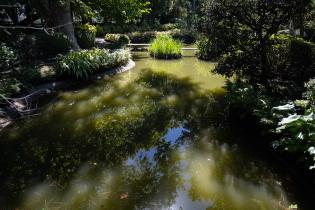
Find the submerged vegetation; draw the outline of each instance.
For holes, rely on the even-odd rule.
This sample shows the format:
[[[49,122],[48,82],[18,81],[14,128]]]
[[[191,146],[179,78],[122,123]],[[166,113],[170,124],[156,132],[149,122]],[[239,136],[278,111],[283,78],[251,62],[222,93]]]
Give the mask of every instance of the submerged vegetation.
[[[174,39],[167,35],[161,35],[154,39],[149,48],[150,55],[155,58],[166,59],[176,59],[181,58],[182,54],[182,49],[181,51],[182,45],[179,41],[174,40]]]

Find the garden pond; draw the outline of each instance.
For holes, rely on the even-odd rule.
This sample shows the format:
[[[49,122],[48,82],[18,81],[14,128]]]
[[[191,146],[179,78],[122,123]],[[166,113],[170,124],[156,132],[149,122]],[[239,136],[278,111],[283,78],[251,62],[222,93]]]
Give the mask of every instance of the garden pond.
[[[210,72],[214,64],[198,60],[191,52],[185,53],[182,60],[156,60],[149,57],[146,52],[138,52],[133,54],[136,66],[133,70],[114,76],[98,80],[94,83],[82,88],[59,92],[56,97],[41,109],[40,115],[14,124],[0,133],[0,162],[1,166],[0,177],[0,209],[45,210],[54,209],[89,209],[93,210],[148,209],[195,210],[223,209],[230,210],[288,209],[298,203],[303,206],[295,189],[287,185],[290,175],[285,176],[261,156],[260,148],[250,148],[237,144],[243,136],[236,135],[231,126],[225,126],[225,114],[223,100],[225,79]]]

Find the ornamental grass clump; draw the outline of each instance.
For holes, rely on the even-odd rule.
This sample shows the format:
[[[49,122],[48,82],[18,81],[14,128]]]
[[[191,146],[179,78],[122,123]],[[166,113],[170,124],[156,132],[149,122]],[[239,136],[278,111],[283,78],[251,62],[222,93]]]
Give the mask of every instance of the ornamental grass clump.
[[[182,45],[179,41],[174,40],[171,36],[167,35],[160,35],[152,42],[150,47],[149,48],[150,55],[155,58],[166,59],[176,59],[181,58],[182,54],[182,49],[181,51]]]
[[[94,48],[96,49],[89,50],[73,51],[68,54],[64,56],[59,56],[57,59],[57,68],[58,72],[62,75],[67,75],[74,78],[79,79],[86,79],[92,74],[98,71],[102,71],[121,66],[127,64],[130,58],[130,52],[126,50],[119,50],[112,52],[106,49],[100,49]]]

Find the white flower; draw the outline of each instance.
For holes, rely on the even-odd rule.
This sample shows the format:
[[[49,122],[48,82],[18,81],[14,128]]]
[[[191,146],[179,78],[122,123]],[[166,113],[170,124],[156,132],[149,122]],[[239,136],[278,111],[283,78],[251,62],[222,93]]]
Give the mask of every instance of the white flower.
[[[310,147],[308,150],[308,151],[311,155],[315,155],[315,147]]]
[[[296,121],[300,119],[301,117],[300,115],[294,114],[293,115],[289,115],[289,117],[285,118],[282,119],[281,122],[279,122],[280,127],[281,125],[285,125]]]
[[[312,121],[314,118],[314,113],[312,112],[311,114],[307,116],[303,116],[303,120],[307,122],[308,121]]]
[[[304,136],[302,132],[301,131],[297,137],[298,139],[303,140],[304,138]]]
[[[289,111],[294,109],[296,107],[292,104],[286,104],[286,105],[275,107],[273,107],[274,110],[281,111]]]

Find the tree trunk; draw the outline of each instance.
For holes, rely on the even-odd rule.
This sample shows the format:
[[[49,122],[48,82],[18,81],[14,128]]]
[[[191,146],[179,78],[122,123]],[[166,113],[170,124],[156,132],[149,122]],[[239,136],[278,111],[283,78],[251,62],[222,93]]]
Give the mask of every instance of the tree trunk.
[[[270,75],[270,67],[267,54],[267,50],[268,46],[267,45],[267,41],[262,39],[260,42],[260,47],[259,51],[260,55],[261,65],[262,70],[260,80],[261,83],[267,85],[268,87],[267,83]]]
[[[57,27],[56,30],[66,35],[69,39],[71,43],[72,50],[76,50],[80,49],[75,36],[73,22],[70,0],[66,0],[61,3],[60,1],[54,0],[33,0],[33,3],[43,18],[45,20],[48,27]]]
[[[65,34],[69,39],[73,50],[77,50],[80,49],[79,44],[78,46],[77,40],[75,36],[73,23],[72,14],[70,3],[69,1],[66,1],[65,5],[61,6],[60,5],[56,5],[55,14],[55,25],[58,26],[63,26],[59,28],[58,27],[58,31]],[[56,0],[52,0],[54,1]]]

